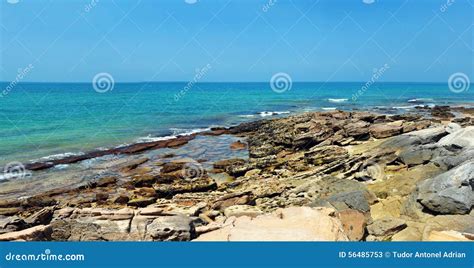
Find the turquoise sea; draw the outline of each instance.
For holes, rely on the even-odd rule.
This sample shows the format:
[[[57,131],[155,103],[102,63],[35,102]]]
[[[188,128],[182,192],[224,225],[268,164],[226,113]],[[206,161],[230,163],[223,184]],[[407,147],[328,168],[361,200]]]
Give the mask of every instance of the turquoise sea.
[[[3,91],[0,95],[0,166],[12,161],[27,161],[50,156],[82,152],[98,148],[107,148],[134,142],[158,139],[169,136],[197,131],[216,126],[230,126],[246,121],[285,115],[304,111],[341,109],[346,110],[375,110],[382,113],[397,113],[409,111],[416,105],[474,105],[474,91],[467,89],[459,93],[452,92],[446,84],[422,83],[376,83],[368,86],[364,83],[293,83],[284,90],[273,90],[269,83],[195,83],[177,82],[163,83],[115,83],[114,87],[103,93],[98,93],[90,83],[21,83],[13,85],[6,83],[0,83],[0,87]]]

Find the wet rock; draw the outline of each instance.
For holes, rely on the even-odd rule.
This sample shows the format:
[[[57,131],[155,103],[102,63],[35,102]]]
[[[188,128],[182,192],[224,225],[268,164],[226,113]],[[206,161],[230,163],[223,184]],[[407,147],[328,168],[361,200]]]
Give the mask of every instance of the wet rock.
[[[242,159],[228,159],[224,160],[221,160],[214,163],[213,165],[215,169],[225,170],[230,166],[237,165],[241,165],[245,164],[246,161]]]
[[[235,150],[245,150],[247,147],[248,146],[244,143],[240,141],[237,141],[235,142],[230,145],[230,149]]]
[[[136,187],[150,187],[162,177],[156,175],[150,174],[146,174],[142,175],[137,175],[133,176],[132,181],[131,183]],[[161,180],[161,182],[172,181],[169,179],[167,180]]]
[[[431,115],[434,117],[442,118],[444,119],[451,118],[455,117],[453,113],[450,112],[450,107],[448,106],[434,106],[431,110]]]
[[[425,207],[431,211],[443,214],[465,214],[469,213],[474,205],[474,161],[469,161],[434,178],[423,181],[417,186],[418,193],[417,200]]]
[[[154,188],[158,197],[166,198],[170,198],[175,195],[181,193],[200,192],[204,192],[213,190],[217,189],[217,183],[211,178],[207,176],[200,177],[190,181],[186,180],[177,180],[169,184],[155,184]]]
[[[147,157],[143,157],[141,158],[129,161],[127,163],[120,167],[120,170],[123,172],[129,172],[134,169],[135,169],[142,164],[147,162],[150,159]]]

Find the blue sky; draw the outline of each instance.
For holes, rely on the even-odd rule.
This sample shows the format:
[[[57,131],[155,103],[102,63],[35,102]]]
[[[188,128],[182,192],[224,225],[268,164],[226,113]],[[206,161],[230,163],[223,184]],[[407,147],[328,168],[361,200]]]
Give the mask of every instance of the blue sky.
[[[201,81],[268,81],[274,73],[283,72],[290,74],[294,81],[367,81],[376,69],[388,64],[391,68],[381,77],[380,81],[417,81],[446,82],[451,73],[462,72],[473,78],[473,0],[363,0],[298,0],[265,0],[261,1],[243,0],[149,0],[133,1],[91,0],[85,1],[1,0],[1,59],[0,80],[9,81],[14,80],[19,70],[31,64],[35,67],[25,75],[22,81],[61,82],[90,81],[95,74],[102,72],[110,73],[116,81],[188,81],[194,77],[196,70],[208,65],[213,66]]]

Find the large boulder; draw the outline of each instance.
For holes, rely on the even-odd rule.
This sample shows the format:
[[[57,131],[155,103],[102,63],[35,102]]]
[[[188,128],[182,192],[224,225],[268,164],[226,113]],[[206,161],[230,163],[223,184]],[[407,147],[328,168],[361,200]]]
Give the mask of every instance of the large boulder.
[[[344,231],[343,227],[334,210],[329,208],[289,207],[291,208],[280,209],[271,214],[262,215],[252,218],[245,216],[240,217],[235,220],[232,225],[228,225],[221,229],[203,234],[194,241],[348,241],[348,238]]]
[[[450,134],[440,140],[439,140],[438,144],[442,146],[455,146],[463,148],[474,148],[474,126],[470,126],[465,128],[457,130]]]
[[[470,212],[474,204],[474,159],[459,166],[439,175],[434,178],[423,181],[417,186],[418,193],[417,200],[426,208],[437,213],[444,214],[466,214]]]

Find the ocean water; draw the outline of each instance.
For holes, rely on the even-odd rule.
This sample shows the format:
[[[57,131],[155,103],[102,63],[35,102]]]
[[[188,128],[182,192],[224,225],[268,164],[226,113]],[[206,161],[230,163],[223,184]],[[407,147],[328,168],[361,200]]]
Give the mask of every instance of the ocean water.
[[[375,83],[368,87],[363,83],[293,83],[282,90],[273,90],[269,83],[199,83],[193,84],[178,82],[174,83],[116,83],[112,89],[99,94],[90,83],[20,83],[13,86],[8,83],[0,83],[0,132],[0,166],[13,161],[28,161],[51,156],[83,152],[98,148],[107,148],[130,143],[158,139],[169,136],[202,130],[215,126],[230,126],[246,121],[285,115],[298,112],[340,109],[345,110],[375,110],[386,113],[406,112],[418,105],[474,105],[474,91],[466,89],[459,93],[452,92],[446,84],[420,83]]]

